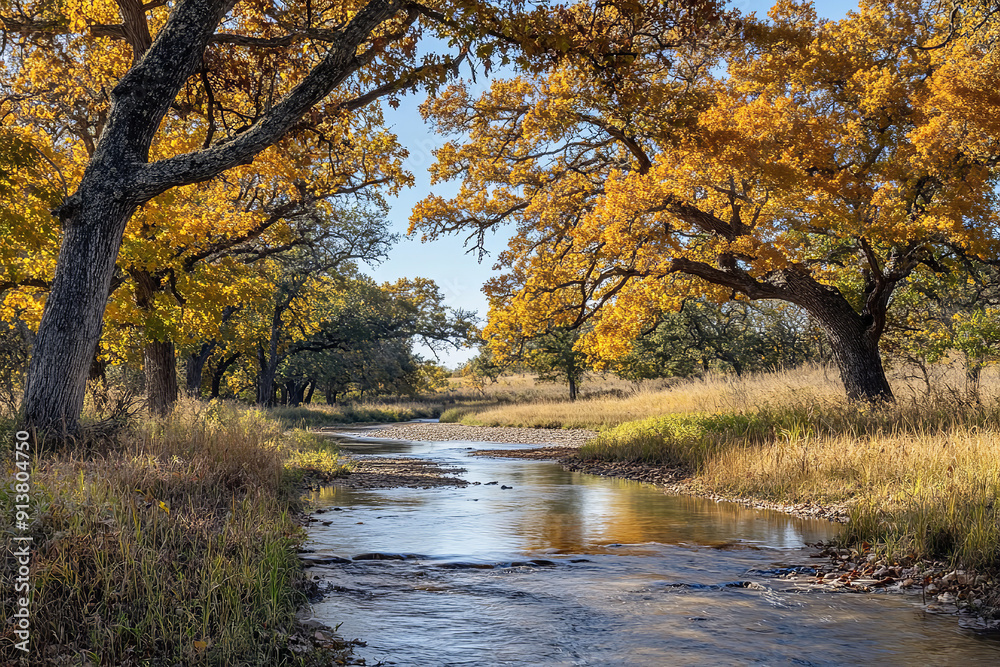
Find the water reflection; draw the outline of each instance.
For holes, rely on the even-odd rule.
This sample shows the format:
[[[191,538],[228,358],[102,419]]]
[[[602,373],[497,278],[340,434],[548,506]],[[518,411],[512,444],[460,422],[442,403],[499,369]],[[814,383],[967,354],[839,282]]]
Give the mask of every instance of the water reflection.
[[[481,484],[460,488],[367,490],[325,489],[316,496],[318,504],[341,508],[324,516],[332,525],[312,527],[315,550],[348,556],[373,551],[422,554],[426,558],[402,561],[362,561],[313,569],[338,591],[314,607],[317,616],[370,644],[359,652],[368,660],[401,665],[682,665],[773,664],[826,665],[857,664],[997,664],[1000,660],[997,642],[980,641],[957,629],[954,620],[925,616],[909,598],[805,592],[788,582],[757,577],[761,591],[717,585],[747,578],[779,561],[802,561],[802,543],[830,538],[837,526],[693,498],[668,496],[648,485],[565,472],[558,465],[533,461],[484,459],[466,456],[473,443],[351,445],[383,453],[427,456],[466,468],[465,479]],[[543,558],[555,565],[513,565]],[[467,567],[478,563],[491,569]]]
[[[372,541],[379,548],[442,555],[523,555],[537,552],[586,554],[607,552],[607,544],[636,545],[646,543],[788,548],[833,537],[838,526],[822,520],[802,520],[779,512],[750,510],[737,505],[684,496],[670,496],[649,485],[570,472],[553,463],[510,459],[499,460],[467,456],[472,443],[349,443],[350,448],[367,452],[374,448],[381,454],[428,456],[466,469],[463,478],[480,484],[456,489],[430,489],[353,490],[336,487],[324,488],[315,498],[319,503],[353,508],[355,512],[373,512],[380,525],[350,530],[350,540]]]

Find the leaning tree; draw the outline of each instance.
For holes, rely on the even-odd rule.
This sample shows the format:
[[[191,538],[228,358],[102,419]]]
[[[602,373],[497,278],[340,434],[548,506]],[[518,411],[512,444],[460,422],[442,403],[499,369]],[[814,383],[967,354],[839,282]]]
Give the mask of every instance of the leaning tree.
[[[65,196],[54,212],[61,226],[61,247],[29,365],[24,401],[25,423],[35,428],[75,430],[82,407],[87,375],[97,345],[123,233],[135,211],[174,188],[218,178],[233,168],[250,163],[290,134],[302,131],[417,86],[434,88],[465,59],[487,70],[495,61],[528,65],[529,59],[575,48],[597,53],[606,45],[598,34],[583,42],[568,39],[559,26],[560,6],[538,6],[525,0],[434,0],[426,2],[399,0],[292,1],[182,0],[105,0],[93,3],[65,3],[48,0],[0,1],[4,80],[2,121],[16,126],[22,116],[44,117],[46,94],[75,86],[47,56],[56,44],[63,46],[85,39],[103,41],[108,58],[98,49],[73,51],[87,66],[107,69],[114,83],[95,92],[105,107],[96,117],[83,117],[70,107],[62,118],[87,145],[75,169],[65,170]],[[70,133],[52,123],[46,144],[58,150],[75,151]],[[316,135],[315,151],[362,141],[366,137]],[[685,0],[676,3],[695,25],[701,6],[711,15],[713,3]],[[194,141],[179,141],[172,131],[181,124]]]
[[[996,253],[996,132],[987,115],[980,116],[982,131],[952,120],[940,109],[964,89],[956,75],[968,66],[983,83],[996,56],[986,47],[940,48],[955,33],[930,4],[871,0],[839,22],[820,21],[811,5],[779,2],[765,23],[746,18],[692,40],[677,40],[633,15],[612,25],[631,46],[615,67],[571,55],[556,59],[544,73],[496,82],[478,98],[457,84],[426,104],[425,111],[442,132],[463,135],[437,152],[436,179],[462,178],[461,192],[451,199],[429,196],[415,209],[412,221],[431,236],[459,232],[480,245],[485,231],[512,220],[518,228],[498,263],[505,273],[488,284],[492,315],[484,332],[496,349],[554,325],[577,326],[593,319],[593,330],[581,344],[597,358],[614,358],[627,353],[632,340],[659,315],[693,297],[785,300],[806,310],[826,333],[849,398],[875,401],[893,398],[878,351],[894,291],[922,264],[940,270],[935,260],[943,251],[990,257]]]

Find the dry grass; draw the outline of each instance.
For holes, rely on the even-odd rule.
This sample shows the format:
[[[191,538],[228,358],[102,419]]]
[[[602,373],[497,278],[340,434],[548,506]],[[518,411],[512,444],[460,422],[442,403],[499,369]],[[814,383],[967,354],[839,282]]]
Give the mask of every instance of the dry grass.
[[[267,414],[287,428],[314,428],[339,424],[370,422],[396,422],[422,418],[436,418],[442,413],[442,402],[433,397],[427,401],[379,401],[338,405],[312,404],[295,407],[279,406],[267,409]]]
[[[284,433],[282,427],[259,411],[228,404],[187,402],[169,418],[139,422],[112,442],[79,443],[78,450],[35,460],[32,473],[35,499],[31,529],[35,547],[32,557],[32,649],[39,662],[49,663],[73,657],[73,664],[135,665],[139,664],[244,665],[302,664],[288,646],[297,608],[305,601],[296,549],[305,535],[292,518],[299,504],[297,482],[307,473],[288,464],[297,460],[315,476],[335,474],[339,467],[334,454],[311,448],[308,435]],[[0,642],[0,655],[10,659],[17,654],[6,636]],[[4,559],[5,585],[12,581],[11,559]],[[5,618],[13,611],[9,597],[3,601]]]
[[[591,394],[574,402],[553,398],[551,393],[532,400],[526,389],[533,380],[528,375],[506,379],[511,390],[519,390],[526,398],[507,404],[487,404],[447,411],[442,416],[442,421],[459,421],[463,424],[493,426],[520,426],[542,428],[579,428],[602,430],[627,422],[661,415],[694,412],[722,412],[745,411],[763,402],[779,402],[793,397],[817,401],[834,400],[844,393],[835,371],[816,366],[791,372],[755,375],[739,378],[730,375],[710,374],[704,378],[681,381],[650,381],[639,384],[616,380],[608,380]]]
[[[810,501],[851,503],[851,520],[846,537],[849,541],[881,543],[895,555],[914,553],[921,555],[946,556],[971,567],[1000,567],[1000,433],[995,429],[1000,412],[995,405],[986,411],[960,415],[952,420],[939,422],[903,412],[899,426],[862,434],[844,433],[784,434],[767,444],[718,448],[699,469],[699,480],[708,488],[731,495],[761,497],[792,503]]]
[[[445,398],[450,402],[477,402],[499,404],[534,402],[560,402],[568,400],[568,389],[566,384],[538,381],[535,375],[523,373],[500,376],[497,382],[480,386],[469,378],[459,377],[449,378],[449,386],[436,394]],[[677,379],[664,379],[635,382],[627,381],[610,374],[589,373],[579,387],[580,398],[586,399],[629,394],[639,389],[650,390],[663,389],[678,383]]]

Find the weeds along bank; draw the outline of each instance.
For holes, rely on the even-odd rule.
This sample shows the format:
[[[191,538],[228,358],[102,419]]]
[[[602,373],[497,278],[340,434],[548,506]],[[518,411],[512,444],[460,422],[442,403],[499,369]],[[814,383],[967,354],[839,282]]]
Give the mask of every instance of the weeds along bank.
[[[306,600],[301,568],[296,551],[306,535],[295,520],[304,483],[343,474],[343,466],[320,440],[302,431],[287,431],[263,412],[227,404],[183,403],[169,419],[139,421],[113,437],[80,442],[65,452],[34,461],[31,535],[34,539],[31,569],[31,664],[57,664],[72,656],[76,664],[125,665],[221,665],[332,664],[333,654],[322,656],[296,632],[295,611]],[[0,638],[0,663],[20,657],[10,636]],[[4,558],[4,590],[13,590],[13,559]],[[3,617],[13,614],[11,595],[3,598]],[[4,507],[13,507],[12,498],[2,497]]]
[[[850,544],[873,543],[890,558],[911,555],[943,557],[968,567],[1000,570],[1000,384],[994,376],[984,380],[978,401],[970,399],[944,381],[940,393],[928,396],[922,389],[896,379],[897,404],[875,409],[846,403],[836,374],[814,368],[741,379],[717,376],[658,392],[639,392],[624,398],[507,406],[459,416],[464,424],[588,427],[602,432],[578,452],[582,459],[675,466],[689,470],[694,489],[727,497],[757,498],[783,504],[814,503],[848,505],[851,519],[844,536]],[[950,385],[962,387],[961,378],[955,377]]]
[[[317,404],[301,405],[296,407],[280,406],[267,409],[268,416],[279,421],[285,428],[311,428],[327,426],[334,424],[344,424],[368,422],[395,422],[439,417],[442,412],[442,402],[439,397],[432,395],[428,400],[383,401],[332,405]]]

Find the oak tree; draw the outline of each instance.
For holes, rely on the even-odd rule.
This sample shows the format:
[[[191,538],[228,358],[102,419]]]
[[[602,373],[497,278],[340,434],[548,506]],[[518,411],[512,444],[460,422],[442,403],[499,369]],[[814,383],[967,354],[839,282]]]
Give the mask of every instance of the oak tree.
[[[239,2],[235,0],[107,0],[91,3],[44,0],[6,0],[0,4],[4,82],[2,118],[9,118],[46,137],[46,146],[64,153],[69,166],[62,171],[67,191],[54,213],[63,227],[59,256],[32,353],[24,399],[25,422],[32,427],[74,429],[82,407],[87,374],[100,336],[105,305],[114,286],[116,258],[132,214],[172,189],[211,180],[250,163],[291,135],[308,135],[307,149],[322,152],[360,140],[341,131],[345,115],[417,85],[435,86],[469,54],[483,61],[535,31],[535,21],[548,13],[520,0],[481,3],[474,0],[415,2],[384,0],[333,2]],[[92,71],[104,84],[75,89],[76,71]],[[417,45],[428,36],[440,51],[418,54]]]
[[[809,312],[827,336],[849,398],[876,401],[893,397],[878,350],[893,292],[941,249],[985,257],[996,256],[996,175],[991,135],[953,126],[930,100],[947,97],[940,87],[955,84],[967,65],[976,69],[984,49],[931,49],[948,34],[947,22],[931,2],[867,0],[840,22],[820,20],[811,4],[781,0],[765,22],[747,18],[710,34],[670,41],[633,18],[629,55],[609,71],[583,59],[559,58],[541,74],[497,81],[477,99],[459,84],[425,105],[425,113],[442,132],[463,135],[439,149],[433,177],[463,181],[456,198],[427,197],[415,210],[411,221],[430,237],[460,231],[481,245],[484,232],[509,221],[517,226],[509,247],[496,263],[505,274],[487,284],[492,316],[484,334],[497,341],[512,340],[555,325],[575,327],[592,320],[594,328],[580,346],[600,358],[626,355],[630,342],[661,313],[696,295],[721,302],[737,296],[790,302]]]

